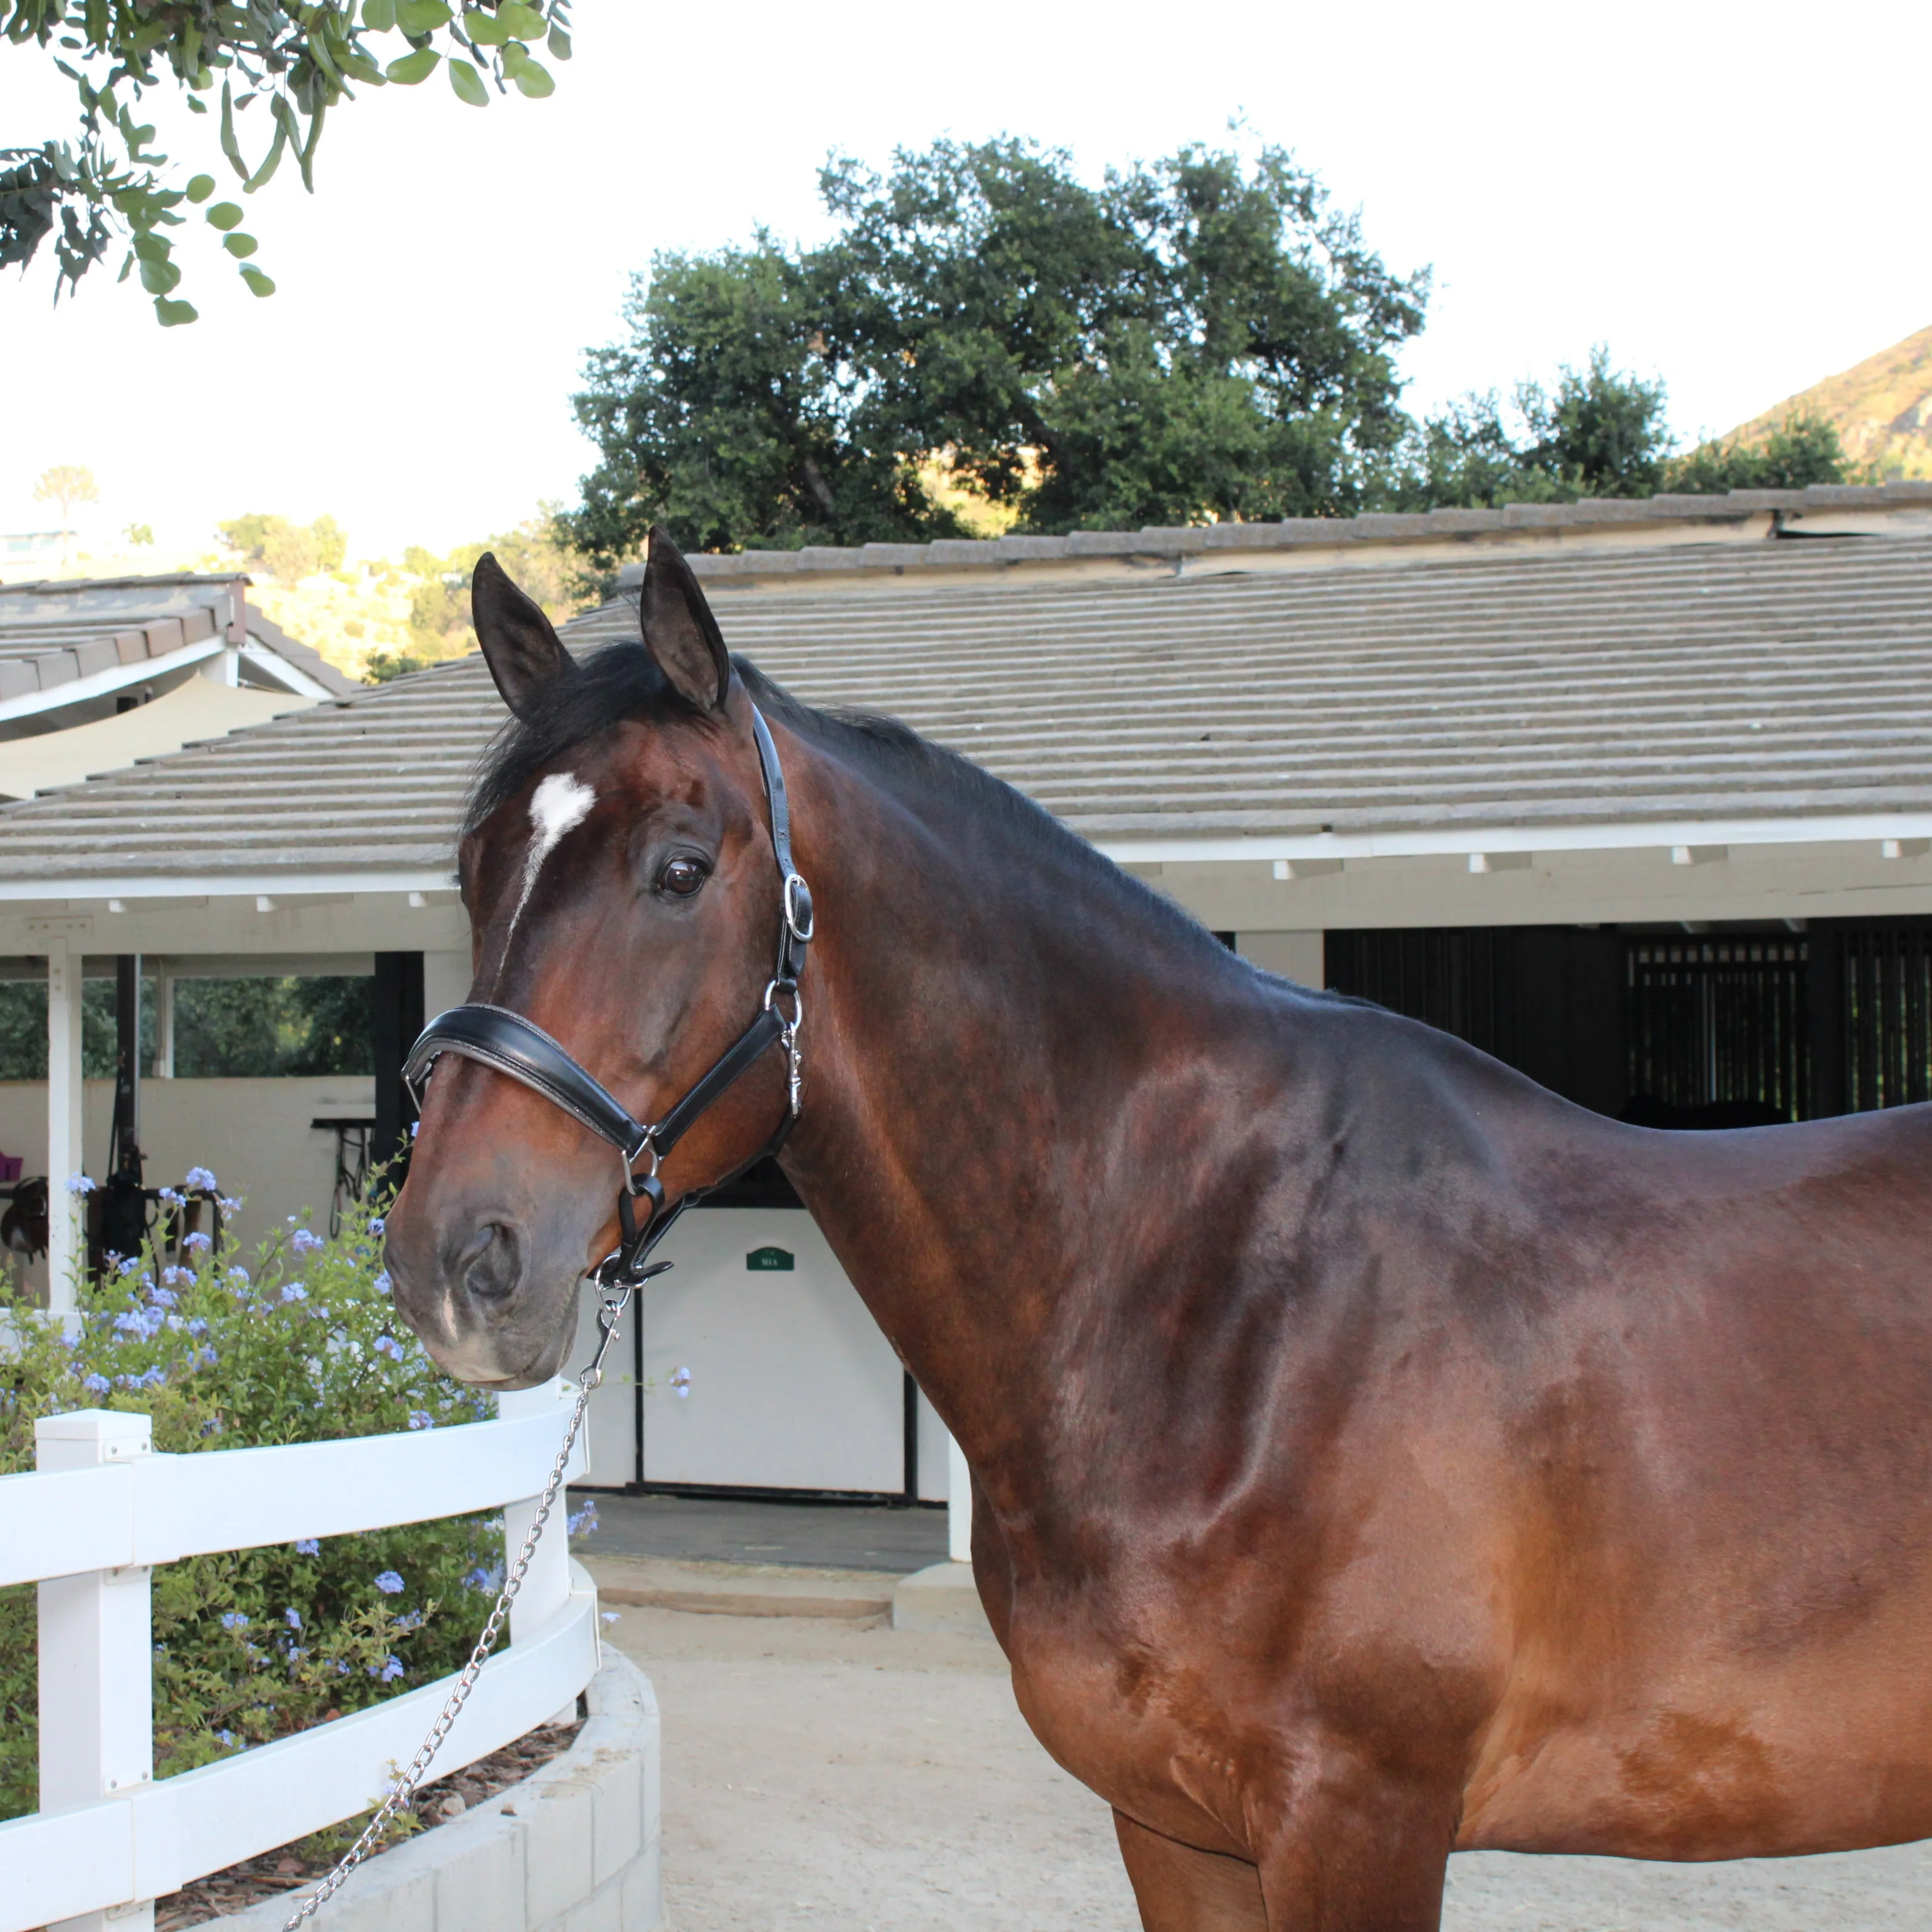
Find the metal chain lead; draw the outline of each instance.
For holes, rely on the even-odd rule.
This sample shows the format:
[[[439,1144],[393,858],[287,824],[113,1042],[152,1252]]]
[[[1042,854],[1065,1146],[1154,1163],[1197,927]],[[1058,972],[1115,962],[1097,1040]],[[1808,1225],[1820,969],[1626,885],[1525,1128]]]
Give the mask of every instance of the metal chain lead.
[[[602,1336],[592,1360],[582,1374],[578,1395],[562,1444],[524,1544],[458,1681],[409,1766],[403,1772],[354,1844],[320,1884],[285,1923],[283,1932],[296,1932],[332,1898],[352,1871],[369,1856],[385,1826],[413,1797],[472,1692],[523,1582],[559,1492],[592,1394],[602,1382],[602,1364],[632,1293],[629,1284],[602,1288],[598,1316]]]

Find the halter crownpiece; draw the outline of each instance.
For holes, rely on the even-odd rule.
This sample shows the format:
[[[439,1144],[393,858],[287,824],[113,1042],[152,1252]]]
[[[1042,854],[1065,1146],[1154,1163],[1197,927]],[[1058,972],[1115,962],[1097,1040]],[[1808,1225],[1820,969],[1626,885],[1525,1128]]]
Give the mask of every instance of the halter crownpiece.
[[[701,1115],[776,1043],[785,1048],[788,1064],[787,1112],[773,1136],[753,1161],[776,1152],[799,1112],[802,1067],[798,1039],[803,1018],[800,981],[816,924],[810,889],[793,860],[788,799],[781,763],[765,720],[754,705],[752,722],[768,806],[772,846],[781,879],[781,922],[776,965],[757,1016],[703,1076],[655,1124],[640,1123],[556,1040],[530,1019],[506,1008],[483,1003],[460,1004],[434,1018],[417,1038],[405,1062],[402,1075],[420,1111],[424,1082],[436,1058],[446,1052],[476,1060],[529,1087],[619,1150],[626,1178],[617,1200],[623,1240],[595,1273],[604,1288],[627,1289],[671,1264],[646,1264],[651,1252],[684,1208],[710,1190],[688,1192],[667,1211],[658,1166]],[[640,1198],[651,1204],[640,1222],[634,1204]],[[635,1163],[647,1155],[650,1166],[640,1174]]]

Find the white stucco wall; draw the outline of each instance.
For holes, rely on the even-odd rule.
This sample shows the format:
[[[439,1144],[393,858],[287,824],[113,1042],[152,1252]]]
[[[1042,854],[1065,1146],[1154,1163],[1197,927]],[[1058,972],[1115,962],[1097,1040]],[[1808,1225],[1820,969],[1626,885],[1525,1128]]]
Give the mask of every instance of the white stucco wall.
[[[244,1244],[252,1245],[276,1221],[307,1206],[319,1228],[326,1226],[334,1175],[334,1136],[310,1126],[311,1120],[332,1109],[366,1114],[373,1111],[374,1082],[369,1077],[150,1079],[141,1086],[142,1138],[150,1186],[178,1182],[192,1165],[206,1166],[215,1174],[224,1191],[245,1198],[237,1231]],[[45,1083],[0,1082],[0,1151],[23,1156],[27,1175],[45,1171],[47,1144]],[[86,1082],[83,1131],[87,1170],[97,1180],[105,1174],[112,1114],[113,1083],[105,1079]],[[34,1262],[28,1279],[37,1287],[44,1286],[44,1261]]]

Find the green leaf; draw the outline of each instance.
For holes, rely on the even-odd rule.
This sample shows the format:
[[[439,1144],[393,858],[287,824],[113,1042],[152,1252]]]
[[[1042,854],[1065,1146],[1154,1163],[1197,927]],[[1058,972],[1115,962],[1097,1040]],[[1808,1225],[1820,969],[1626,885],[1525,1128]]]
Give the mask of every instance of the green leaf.
[[[407,86],[419,83],[433,71],[442,56],[434,49],[425,48],[390,62],[386,70],[387,79],[392,82]]]
[[[172,327],[194,322],[198,320],[198,311],[188,302],[158,298],[154,305],[158,317],[162,326]]]
[[[254,293],[259,297],[265,297],[272,295],[275,290],[275,284],[268,275],[258,268],[250,266],[243,266],[239,272]]]
[[[452,17],[451,9],[440,0],[395,0],[395,16],[398,24],[408,34],[428,33],[449,22]]]
[[[252,255],[256,251],[258,244],[255,238],[244,232],[235,232],[225,236],[223,246],[232,255],[238,258],[244,258]]]
[[[527,48],[520,43],[512,40],[506,44],[500,57],[502,73],[506,77],[513,79],[519,70],[530,62],[532,58]]]
[[[169,262],[143,259],[139,264],[140,276],[143,286],[149,293],[158,296],[166,296],[177,286],[181,278],[181,271],[178,266]]]
[[[482,9],[466,9],[462,17],[462,27],[470,40],[476,45],[485,46],[502,46],[512,37],[500,16]]]
[[[165,238],[148,232],[142,232],[136,236],[133,244],[134,252],[137,257],[143,261],[165,262],[170,258],[172,246]]]
[[[555,82],[544,67],[532,58],[519,67],[512,76],[515,86],[525,96],[532,98],[546,98],[554,92]]]
[[[541,10],[519,0],[501,0],[496,16],[511,38],[529,42],[542,38],[545,28]]]
[[[473,66],[466,61],[453,60],[449,63],[448,71],[453,89],[459,98],[469,104],[478,106],[487,106],[488,98],[483,80]]]
[[[313,160],[322,132],[326,111],[326,103],[317,101],[311,114],[308,136],[298,151],[298,163],[304,188],[310,194],[314,194]]]
[[[244,218],[244,212],[239,205],[224,200],[206,210],[204,218],[211,225],[220,230],[226,231],[237,228]]]
[[[203,173],[194,176],[188,183],[185,191],[188,200],[192,203],[198,205],[206,202],[214,191],[217,184],[214,176]]]
[[[223,86],[220,142],[236,173],[246,182],[250,172],[241,154],[236,131],[230,85],[225,79]]]
[[[286,124],[278,118],[271,146],[260,168],[244,182],[244,192],[253,193],[272,178],[278,164],[286,143],[287,130]]]
[[[548,38],[548,50],[554,58],[561,62],[568,62],[572,57],[572,44],[569,33],[560,26],[552,25]]]
[[[392,32],[396,23],[397,9],[394,0],[364,0],[362,14],[364,25],[370,31],[380,32]]]

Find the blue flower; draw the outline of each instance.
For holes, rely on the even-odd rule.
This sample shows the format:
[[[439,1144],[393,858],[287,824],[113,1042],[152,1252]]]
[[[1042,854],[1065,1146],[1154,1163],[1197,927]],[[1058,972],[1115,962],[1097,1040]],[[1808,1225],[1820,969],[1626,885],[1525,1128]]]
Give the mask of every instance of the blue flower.
[[[215,1176],[206,1168],[197,1166],[190,1168],[184,1178],[184,1185],[185,1188],[215,1191],[218,1185]]]
[[[306,1227],[298,1227],[292,1237],[290,1245],[293,1252],[298,1254],[319,1251],[326,1246],[325,1240]]]
[[[71,1196],[84,1196],[95,1190],[97,1184],[82,1173],[70,1176],[66,1184],[67,1190]]]
[[[192,1251],[205,1251],[212,1249],[212,1237],[205,1232],[196,1231],[184,1237],[182,1244],[184,1249]]]
[[[372,1664],[369,1668],[370,1674],[378,1678],[379,1681],[386,1683],[393,1682],[405,1675],[405,1666],[392,1654],[380,1669]]]
[[[170,1288],[161,1286],[152,1286],[148,1288],[148,1298],[153,1305],[164,1309],[171,1309],[177,1305],[178,1298]]]
[[[386,1222],[384,1217],[373,1218],[368,1225],[370,1232],[374,1235],[380,1237],[385,1231]]]
[[[235,1742],[234,1735],[232,1730],[224,1728],[217,1731],[214,1734],[219,1742],[226,1747],[232,1747]]]
[[[300,1630],[304,1626],[300,1612],[293,1606],[285,1608],[284,1619],[288,1628],[292,1630]]]
[[[99,1394],[106,1394],[112,1386],[108,1378],[98,1372],[87,1376],[82,1379],[82,1386],[92,1392]]]
[[[620,1613],[614,1611],[604,1611],[600,1612],[601,1621],[607,1624],[614,1623],[620,1619]]]
[[[280,1299],[284,1304],[291,1304],[306,1300],[308,1298],[306,1288],[302,1282],[298,1281],[285,1283],[280,1289]]]
[[[399,1342],[386,1334],[378,1337],[373,1346],[376,1352],[388,1355],[398,1362],[404,1360],[404,1351]]]
[[[488,1568],[479,1565],[471,1570],[464,1580],[466,1586],[476,1592],[486,1593],[493,1592],[500,1586],[502,1574],[501,1568]]]
[[[572,1537],[597,1530],[600,1525],[594,1500],[587,1500],[581,1509],[566,1519],[567,1534]]]
[[[198,1338],[207,1333],[208,1324],[205,1318],[197,1316],[189,1320],[186,1325],[187,1332],[192,1336]]]
[[[246,1615],[238,1612],[231,1611],[222,1614],[220,1619],[222,1628],[231,1631],[247,1629],[250,1621]]]
[[[180,1192],[171,1187],[164,1186],[157,1190],[158,1198],[163,1203],[172,1206],[184,1205],[184,1197]]]
[[[385,1594],[392,1595],[401,1593],[406,1587],[404,1580],[399,1574],[392,1570],[386,1570],[376,1576],[374,1580],[376,1588]]]
[[[293,1546],[296,1553],[304,1556],[314,1556],[319,1555],[320,1549],[319,1540],[313,1538],[297,1540]]]
[[[238,1211],[244,1203],[242,1197],[219,1197],[218,1205],[223,1213],[232,1215]]]
[[[389,1296],[392,1292],[392,1283],[389,1273],[386,1270],[379,1273],[372,1284],[376,1292],[384,1296]]]
[[[116,1273],[124,1278],[134,1273],[139,1265],[139,1256],[119,1258],[116,1264]]]
[[[410,1411],[407,1420],[407,1426],[411,1430],[425,1430],[433,1429],[435,1426],[434,1419],[428,1412],[420,1409]]]

